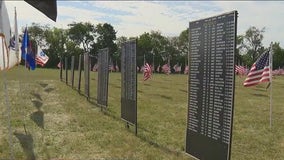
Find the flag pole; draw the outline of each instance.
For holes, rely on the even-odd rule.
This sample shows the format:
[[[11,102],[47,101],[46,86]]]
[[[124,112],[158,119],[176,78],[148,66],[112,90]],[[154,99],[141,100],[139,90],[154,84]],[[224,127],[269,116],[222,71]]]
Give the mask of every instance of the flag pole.
[[[272,67],[273,63],[273,58],[272,60],[273,56],[272,43],[271,41],[270,48],[270,52],[269,56],[271,57],[269,57],[270,71],[269,69],[270,75],[270,130],[272,126],[272,101],[273,103],[272,98],[272,73],[273,65]]]

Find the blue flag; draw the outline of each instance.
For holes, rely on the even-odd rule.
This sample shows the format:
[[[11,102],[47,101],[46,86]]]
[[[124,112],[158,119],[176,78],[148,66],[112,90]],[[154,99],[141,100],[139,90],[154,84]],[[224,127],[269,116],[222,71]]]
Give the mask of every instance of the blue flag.
[[[26,27],[24,33],[23,37],[21,49],[22,55],[22,59],[26,60],[26,56],[28,51],[27,52],[29,44],[29,39],[27,29]]]
[[[24,35],[23,37],[21,50],[22,52],[22,59],[26,60],[25,61],[26,67],[33,70],[36,68],[35,59],[35,55],[32,50],[31,43],[29,39],[28,31],[26,27],[25,29]]]

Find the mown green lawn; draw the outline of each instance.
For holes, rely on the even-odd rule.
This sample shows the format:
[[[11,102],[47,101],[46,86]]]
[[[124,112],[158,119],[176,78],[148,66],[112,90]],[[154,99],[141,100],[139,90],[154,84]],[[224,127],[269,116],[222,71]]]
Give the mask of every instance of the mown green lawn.
[[[120,73],[109,73],[109,84],[108,111],[103,111],[96,105],[97,91],[97,72],[91,72],[90,85],[90,102],[84,95],[84,82],[83,75],[80,95],[77,89],[78,80],[76,71],[74,88],[71,87],[69,71],[69,84],[59,81],[59,69],[37,69],[33,71],[29,71],[20,66],[12,69],[6,73],[1,72],[0,121],[0,159],[9,159],[13,157],[17,159],[62,159],[66,160],[97,159],[177,159],[194,159],[184,153],[187,115],[187,86],[188,80],[187,75],[171,74],[173,75],[155,74],[150,80],[142,81],[142,74],[138,74],[137,104],[138,108],[138,134],[135,136],[134,125],[127,129],[125,122],[120,119],[121,77]],[[262,84],[255,87],[246,88],[241,85],[245,77],[236,77],[235,97],[231,159],[236,160],[280,160],[284,159],[284,112],[283,98],[284,86],[284,77],[274,77],[273,82],[273,99],[272,129],[269,125],[269,90],[265,90],[267,84]],[[9,116],[12,123],[10,129],[8,123]],[[6,79],[7,90],[5,91],[4,79]]]

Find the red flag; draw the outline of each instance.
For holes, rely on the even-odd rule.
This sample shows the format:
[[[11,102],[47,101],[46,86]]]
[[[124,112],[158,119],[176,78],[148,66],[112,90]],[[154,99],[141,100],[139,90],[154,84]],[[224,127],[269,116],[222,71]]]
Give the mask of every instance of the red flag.
[[[156,71],[159,72],[160,70],[160,65],[158,66]]]
[[[144,77],[143,75],[144,79],[143,80],[145,81],[149,79],[151,77],[152,71],[151,67],[147,62],[144,66]]]
[[[178,65],[178,64],[175,64],[173,67],[173,68],[175,71],[176,73],[179,66]]]
[[[247,74],[247,70],[246,67],[239,65],[235,65],[235,73],[241,75],[246,75]]]
[[[116,67],[116,72],[119,72],[119,66],[117,64],[116,66],[115,69]]]
[[[98,64],[95,64],[92,69],[93,72],[96,72],[98,69]]]
[[[247,87],[256,85],[262,82],[270,82],[270,68],[269,55],[269,51],[268,51],[264,53],[263,53],[252,66],[252,67],[249,72],[247,77],[244,82],[244,86]]]
[[[166,74],[170,74],[171,73],[170,68],[168,64],[164,64],[162,67],[162,71]]]
[[[141,66],[140,68],[140,72],[143,72],[144,70],[144,66]]]
[[[60,70],[61,66],[61,62],[60,61],[57,65],[57,66]]]
[[[181,72],[181,65],[180,67],[177,63],[176,65],[173,66],[175,67],[173,67],[176,73],[177,72]]]
[[[39,46],[37,46],[38,50],[37,48],[36,63],[37,64],[38,64],[42,66],[42,67],[46,64],[49,59],[49,57],[43,52]]]
[[[184,71],[184,74],[188,74],[189,70],[189,66],[187,64]]]

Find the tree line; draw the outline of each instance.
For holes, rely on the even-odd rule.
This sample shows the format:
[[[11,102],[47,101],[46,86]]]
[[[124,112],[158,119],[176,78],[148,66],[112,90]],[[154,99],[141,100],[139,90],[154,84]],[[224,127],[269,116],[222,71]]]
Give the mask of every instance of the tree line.
[[[182,71],[187,64],[187,62],[189,45],[188,28],[184,30],[177,36],[171,37],[163,36],[160,31],[154,31],[146,32],[136,37],[129,37],[123,36],[119,37],[115,36],[117,32],[111,24],[105,23],[100,23],[96,25],[89,22],[80,22],[78,23],[74,22],[68,25],[68,29],[65,29],[53,27],[52,28],[48,25],[42,25],[35,23],[28,27],[29,34],[31,41],[40,46],[45,53],[49,58],[49,60],[45,66],[47,68],[55,68],[60,60],[60,57],[69,57],[73,56],[77,57],[82,54],[89,53],[93,57],[92,66],[97,62],[96,58],[99,50],[108,47],[110,54],[110,63],[116,65],[116,64],[120,67],[121,46],[123,42],[133,39],[137,39],[137,65],[142,66],[146,60],[146,62],[153,65],[157,68],[158,65],[162,65],[168,63],[172,66],[176,64],[182,66]],[[264,38],[263,33],[265,32],[265,28],[259,29],[253,26],[246,31],[244,35],[238,35],[236,43],[237,43],[235,62],[237,64],[250,67],[263,52],[268,49],[263,46],[262,42]],[[280,42],[272,42],[273,56],[273,68],[284,67],[284,49],[280,47]],[[78,63],[78,57],[75,63],[76,67]]]

